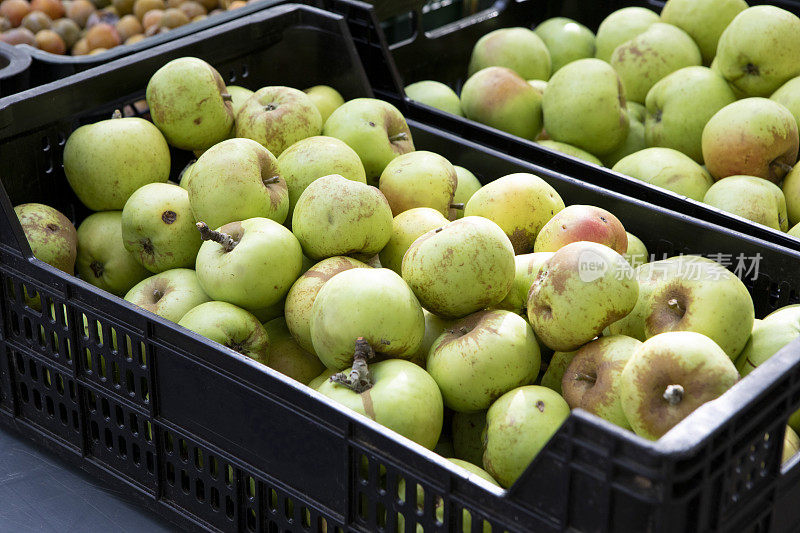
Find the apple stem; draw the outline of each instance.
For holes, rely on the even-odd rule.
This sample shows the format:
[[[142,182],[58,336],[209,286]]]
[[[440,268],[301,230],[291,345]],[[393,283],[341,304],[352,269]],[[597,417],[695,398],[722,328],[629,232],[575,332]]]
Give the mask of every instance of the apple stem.
[[[401,132],[397,134],[389,137],[390,142],[404,141],[408,140],[408,136],[406,132]]]
[[[267,185],[269,184],[278,183],[280,180],[280,176],[273,176],[273,177],[263,180],[263,184]]]
[[[684,388],[680,385],[668,385],[662,397],[672,406],[679,404],[682,400],[684,395]]]
[[[211,230],[205,222],[197,222],[196,226],[200,232],[201,238],[204,241],[213,241],[218,243],[224,248],[226,252],[230,252],[235,248],[239,241],[235,240],[232,236],[215,230]]]
[[[221,93],[221,98],[222,96],[223,101],[227,102],[231,102],[232,100],[232,96],[228,93]]]
[[[452,203],[448,206],[452,209],[459,210],[464,210],[465,208],[465,204],[463,203]]]
[[[775,160],[770,163],[770,166],[782,172],[779,172],[779,175],[784,175],[790,172],[793,167],[781,161]]]
[[[367,362],[375,356],[375,352],[368,342],[362,337],[358,337],[355,342],[354,359],[352,368],[349,374],[342,372],[335,374],[330,378],[331,381],[346,387],[359,394],[368,391],[374,384],[371,375],[369,371]]]
[[[685,311],[684,309],[676,298],[671,298],[673,299],[669,299],[667,303],[670,309],[673,310],[683,313]]]
[[[596,377],[583,373],[575,373],[575,379],[579,381],[585,381],[591,383],[596,383]]]
[[[112,119],[116,119],[123,118],[123,116],[121,110],[117,109],[116,108],[112,114]]]

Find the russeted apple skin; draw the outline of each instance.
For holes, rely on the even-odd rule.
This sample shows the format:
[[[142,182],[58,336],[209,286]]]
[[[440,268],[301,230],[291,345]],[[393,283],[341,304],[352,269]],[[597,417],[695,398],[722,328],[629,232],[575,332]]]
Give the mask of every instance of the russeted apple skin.
[[[727,212],[735,214],[752,221],[784,232],[789,229],[786,202],[783,191],[776,184],[758,177],[748,176],[730,176],[716,182],[707,192],[702,201]]]
[[[426,207],[434,209],[446,216],[449,212],[458,183],[458,177],[452,164],[442,156],[431,152],[419,150],[398,156],[387,165],[380,177],[379,188],[387,200],[392,210],[393,218],[412,208]]]
[[[630,429],[621,404],[619,386],[620,376],[626,364],[641,342],[630,337],[619,335],[601,337],[579,348],[564,373],[562,380],[563,396],[571,408],[581,408],[626,429]]]
[[[621,399],[626,418],[636,434],[652,440],[658,439],[702,404],[717,398],[735,384],[740,377],[732,362],[722,349],[706,336],[693,332],[669,332],[652,337],[638,347],[626,365],[621,376]],[[683,389],[682,399],[673,406],[663,397],[669,385],[680,385]]]
[[[506,296],[495,308],[511,311],[525,317],[527,308],[528,293],[533,282],[536,278],[544,262],[552,256],[553,252],[540,252],[538,253],[524,254],[515,256],[515,277],[513,285],[511,289]]]
[[[549,50],[540,36],[528,28],[514,27],[499,29],[486,34],[477,41],[473,48],[468,68],[469,77],[483,69],[494,66],[504,67],[512,70],[525,79],[536,79],[547,80],[551,74],[551,60]]]
[[[548,221],[537,235],[534,247],[534,252],[555,252],[570,243],[582,241],[594,242],[608,246],[619,254],[624,254],[627,250],[627,234],[625,228],[616,216],[604,209],[595,206],[583,205],[571,205],[558,212]]]
[[[42,204],[32,203],[17,205],[14,209],[31,248],[34,257],[71,275],[74,273],[77,250],[77,236],[76,229],[68,218],[55,208]]]
[[[735,175],[756,176],[778,184],[796,162],[798,155],[798,126],[794,117],[785,106],[765,98],[747,98],[733,103],[723,108],[713,116],[705,126],[702,136],[703,156],[707,169],[716,180]]]
[[[613,12],[601,22],[596,35],[596,48],[595,57],[604,61],[608,62],[617,46],[626,42],[643,32],[654,23],[659,22],[659,15],[652,10],[639,6],[623,8]]]

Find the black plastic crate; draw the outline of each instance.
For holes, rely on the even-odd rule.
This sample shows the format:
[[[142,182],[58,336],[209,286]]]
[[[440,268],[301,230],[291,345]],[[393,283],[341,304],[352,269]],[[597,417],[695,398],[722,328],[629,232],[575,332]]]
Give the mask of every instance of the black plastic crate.
[[[561,153],[521,138],[461,117],[424,105],[405,96],[404,87],[417,81],[434,80],[448,84],[458,92],[466,79],[467,67],[473,46],[482,35],[499,28],[518,26],[530,27],[551,17],[564,16],[578,21],[595,31],[604,18],[612,12],[623,7],[638,6],[660,11],[665,0],[496,0],[492,6],[466,18],[426,31],[423,10],[426,0],[410,0],[403,2],[380,0],[374,2],[375,6],[356,0],[322,0],[328,9],[345,14],[375,94],[396,104],[404,103],[408,117],[501,151],[505,154],[569,175],[580,177],[582,181],[600,186],[684,214],[704,220],[796,250],[800,250],[800,240],[781,232],[633,178]],[[750,5],[769,3],[800,14],[800,4],[791,0],[772,0],[767,2],[749,1]],[[385,32],[381,21],[390,16],[394,24]],[[402,39],[389,45],[388,36]]]
[[[792,531],[799,467],[780,469],[782,433],[788,417],[800,404],[800,343],[785,348],[719,400],[703,406],[667,437],[652,443],[582,411],[574,411],[538,458],[509,491],[467,479],[457,466],[286,377],[32,258],[12,205],[27,201],[50,203],[78,222],[87,214],[65,182],[60,163],[65,139],[79,125],[100,119],[142,98],[148,78],[167,61],[186,55],[200,56],[216,66],[226,79],[253,88],[278,83],[302,87],[327,82],[350,98],[372,94],[343,18],[311,8],[285,4],[0,101],[0,211],[0,421],[184,528],[218,531],[396,531],[398,513],[403,515],[407,530],[461,531],[465,509],[470,514],[473,532],[483,531],[484,522],[497,531]],[[800,253],[623,196],[465,140],[412,120],[410,124],[417,148],[435,151],[475,172],[484,183],[511,172],[534,172],[554,186],[567,203],[589,203],[611,210],[656,253],[761,254],[757,279],[746,279],[759,316],[786,304],[800,302]],[[40,294],[43,313],[28,308],[21,295],[24,289]],[[130,338],[114,350],[102,344],[111,331]],[[424,490],[423,511],[417,511],[416,486]],[[407,487],[405,502],[396,497],[401,479]],[[435,507],[440,501],[444,511],[438,523]]]
[[[29,88],[29,70],[31,63],[31,58],[28,53],[19,47],[12,46],[5,43],[0,43],[0,97],[10,95]]]

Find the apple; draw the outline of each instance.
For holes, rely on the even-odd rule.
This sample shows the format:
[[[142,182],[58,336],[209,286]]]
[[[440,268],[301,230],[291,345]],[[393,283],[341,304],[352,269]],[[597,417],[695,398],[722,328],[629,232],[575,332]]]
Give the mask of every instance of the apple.
[[[379,188],[390,205],[393,217],[415,207],[427,207],[435,209],[445,216],[449,213],[458,181],[455,169],[449,161],[440,155],[426,151],[414,151],[397,157],[386,166],[379,179]]]
[[[534,31],[544,42],[550,54],[551,62],[551,71],[555,72],[565,65],[575,60],[595,57],[595,34],[586,27],[571,19],[563,17],[557,17],[548,19],[537,25]]]
[[[633,268],[637,268],[639,266],[648,262],[650,257],[647,249],[643,242],[636,236],[626,231],[628,244],[628,249],[623,255],[625,258]]]
[[[789,426],[786,426],[782,454],[782,464],[785,463],[795,455],[800,449],[800,438],[794,430]]]
[[[464,116],[462,111],[459,97],[450,87],[440,82],[429,80],[424,80],[407,85],[404,89],[405,93],[408,98],[434,108],[460,116]]]
[[[202,304],[211,300],[200,284],[195,271],[187,268],[175,268],[151,276],[141,281],[131,288],[124,297],[124,299],[172,322],[179,322],[188,311]]]
[[[608,62],[617,47],[642,33],[654,23],[659,22],[659,16],[654,11],[641,7],[626,7],[613,12],[601,22],[596,35],[596,48],[595,57],[604,61]]]
[[[403,259],[401,270],[403,279],[408,283],[424,308],[444,318],[460,318],[479,310],[495,305],[503,300],[513,285],[515,273],[514,254],[512,244],[501,228],[493,222],[482,217],[466,216],[422,235],[410,246]]]
[[[749,176],[730,176],[715,183],[705,194],[703,202],[719,209],[742,217],[757,223],[782,231],[788,231],[788,222],[786,202],[784,195],[780,187],[771,182],[760,178]]]
[[[211,301],[199,305],[186,313],[178,324],[215,342],[219,343],[260,363],[266,365],[269,360],[270,341],[265,329],[255,316],[245,310],[227,302]]]
[[[798,224],[792,227],[787,233],[787,234],[796,238],[800,238],[800,223],[798,223]]]
[[[734,385],[739,376],[731,360],[722,349],[709,338],[699,333],[683,331],[663,333],[650,338],[637,348],[623,370],[620,380],[620,395],[625,416],[636,434],[652,440],[658,439],[701,405],[718,397]]]
[[[340,372],[338,369],[325,369],[322,373],[310,381],[307,386],[317,391],[321,385],[330,379],[330,377]]]
[[[247,99],[255,93],[253,91],[243,87],[232,85],[226,87],[228,93],[231,97],[231,106],[234,118],[236,117],[239,111],[243,106]]]
[[[536,79],[547,80],[551,73],[551,60],[549,51],[543,40],[534,32],[529,29],[520,27],[498,29],[487,34],[477,41],[473,48],[468,67],[468,77],[483,69],[495,66],[511,69],[525,79]]]
[[[618,253],[623,255],[627,250],[627,233],[621,222],[611,213],[599,207],[584,205],[571,205],[556,213],[542,228],[536,238],[534,248],[534,252],[555,252],[570,243],[581,241],[589,241],[598,243],[608,246]]]
[[[144,184],[159,182],[166,182],[170,172],[170,155],[167,143],[160,131],[151,122],[138,118],[115,118],[81,126],[70,135],[64,147],[63,159],[64,171],[70,186],[80,201],[93,211],[121,210],[131,194]]]
[[[537,276],[544,262],[552,256],[553,252],[540,252],[515,256],[515,275],[514,282],[511,289],[503,300],[495,306],[496,308],[511,311],[523,316],[527,316],[527,307],[528,295],[530,288]]]
[[[271,154],[278,156],[288,147],[300,140],[321,134],[323,124],[321,114],[315,105],[305,93],[293,88],[281,86],[271,86],[259,89],[245,102],[236,117],[236,136],[257,141],[269,150]]]
[[[600,166],[604,166],[598,158],[591,154],[574,146],[556,141],[546,139],[536,142],[540,145],[545,147],[594,164]]]
[[[321,117],[323,126],[329,116],[339,107],[345,103],[343,96],[335,89],[329,86],[323,85],[318,85],[304,90],[305,93],[317,108]]]
[[[669,190],[693,200],[702,201],[705,194],[714,182],[710,174],[700,165],[686,155],[671,148],[653,147],[636,152],[621,159],[613,166],[612,170],[641,180],[647,183]]]
[[[461,460],[466,461],[474,465],[482,465],[483,446],[482,441],[482,434],[485,428],[486,422],[486,411],[480,411],[475,413],[466,413],[454,412],[452,418],[452,436],[454,452],[455,457]]]
[[[795,165],[792,169],[785,177],[781,186],[786,203],[789,225],[793,226],[800,223],[800,166]]]
[[[34,257],[50,265],[71,275],[74,274],[77,251],[77,236],[76,229],[68,218],[55,208],[46,205],[35,203],[26,203],[15,206],[14,209]]]
[[[645,139],[645,120],[646,110],[644,106],[635,102],[627,102],[626,107],[629,118],[629,129],[628,134],[624,142],[615,150],[603,156],[602,161],[606,167],[611,168],[622,159],[647,147]]]
[[[546,368],[541,380],[540,385],[551,389],[561,395],[563,393],[562,388],[562,384],[563,378],[569,366],[577,351],[558,351],[554,352],[550,361]]]
[[[746,0],[668,0],[662,9],[661,18],[663,22],[675,25],[685,31],[697,44],[701,52],[704,64],[709,65],[717,53],[717,44],[724,30],[739,13],[748,7]]]
[[[392,236],[379,254],[381,265],[394,271],[399,274],[401,273],[402,260],[407,250],[416,239],[425,233],[445,225],[449,222],[440,211],[427,207],[419,207],[407,210],[395,216],[392,222]]]
[[[314,353],[304,350],[294,339],[288,329],[284,317],[279,317],[263,324],[265,330],[270,341],[269,358],[269,367],[303,384],[307,384],[325,371],[325,367]]]
[[[774,92],[770,97],[770,99],[785,106],[793,115],[797,123],[800,124],[800,77],[796,77],[789,80]]]
[[[458,182],[448,216],[449,221],[455,220],[464,216],[464,207],[469,200],[482,186],[479,180],[472,172],[461,166],[454,165],[456,172]]]
[[[744,348],[736,361],[737,371],[744,377],[786,345],[800,337],[800,305],[789,305],[777,310],[761,320],[755,320],[750,336]]]

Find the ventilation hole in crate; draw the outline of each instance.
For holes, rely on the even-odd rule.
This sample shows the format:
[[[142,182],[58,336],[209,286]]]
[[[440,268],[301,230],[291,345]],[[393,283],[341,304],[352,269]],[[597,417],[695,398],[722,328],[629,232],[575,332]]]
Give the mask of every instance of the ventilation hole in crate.
[[[73,429],[77,431],[79,428],[79,424],[78,411],[73,409],[72,414],[72,423]]]
[[[135,436],[138,436],[139,432],[138,420],[136,415],[134,413],[130,413],[129,418],[129,424],[131,433]]]
[[[212,478],[215,480],[217,479],[218,471],[217,459],[213,456],[209,456],[209,472]]]
[[[30,376],[31,380],[36,381],[38,381],[37,367],[33,359],[32,359],[30,360],[29,361],[29,368]]]
[[[92,361],[92,355],[89,348],[84,348],[84,365],[86,374],[93,374]]]
[[[139,346],[138,360],[139,366],[143,369],[147,369],[147,361],[145,349],[145,345],[143,341],[140,341]]]
[[[50,344],[50,348],[52,352],[57,353],[59,352],[59,346],[58,337],[55,331],[53,331],[52,333],[51,331]]]
[[[34,405],[37,410],[41,411],[42,409],[41,395],[37,389],[33,389],[33,391]]]
[[[179,452],[181,460],[184,462],[188,461],[188,449],[186,441],[183,439],[179,439]]]
[[[203,457],[202,452],[203,451],[196,447],[194,449],[194,462],[195,466],[198,471],[202,471],[203,467]]]
[[[90,424],[90,429],[92,441],[96,442],[94,443],[99,443],[99,429],[98,425],[96,421],[92,420]]]
[[[135,379],[132,370],[128,369],[126,372],[126,387],[127,391],[130,396],[135,396]]]
[[[211,506],[214,511],[219,511],[219,492],[216,487],[212,486],[210,489],[210,502]]]
[[[147,378],[143,375],[140,379],[140,391],[141,397],[145,403],[149,403],[149,395]]]
[[[153,441],[153,436],[152,425],[150,421],[145,421],[145,439],[148,443],[152,443]]]
[[[382,502],[378,502],[376,506],[376,510],[377,514],[376,518],[379,525],[378,528],[379,530],[383,530],[383,526],[387,523],[387,514],[386,509]]]
[[[359,474],[359,479],[363,482],[369,481],[369,458],[365,455],[361,455],[361,462]],[[361,483],[364,484],[366,483]]]
[[[277,512],[278,504],[278,497],[277,493],[274,489],[270,489],[270,495],[269,493],[268,503],[269,509],[273,514]]]
[[[243,64],[242,66],[241,64],[241,77],[246,78],[249,76],[249,68],[247,64]]]
[[[20,333],[19,324],[19,318],[17,314],[12,310],[11,313],[11,321],[12,331],[17,337]]]
[[[104,355],[101,354],[97,357],[99,357],[99,373],[101,381],[106,381],[107,377],[106,360]]]
[[[62,377],[59,373],[56,376],[56,390],[63,396],[65,391],[64,390],[64,382]]]
[[[50,150],[51,148],[50,141],[48,137],[43,137],[41,141],[42,147],[42,151],[46,152]]]
[[[118,437],[118,448],[119,456],[124,459],[127,457],[127,444],[125,438],[121,435],[119,436]]]
[[[368,504],[366,495],[362,492],[359,492],[359,495],[357,511],[358,516],[363,520],[365,520],[368,518],[367,514],[367,510]]]
[[[113,436],[110,430],[111,429],[106,428],[104,431],[105,446],[109,451],[113,450]]]
[[[228,487],[232,487],[233,485],[233,469],[231,465],[227,465],[226,467],[225,482]]]
[[[117,405],[115,408],[116,421],[117,425],[120,429],[124,429],[125,425],[124,414],[122,410],[121,406]]]
[[[139,446],[135,443],[132,443],[131,449],[133,462],[138,467],[139,467],[141,463],[139,462],[141,461],[140,450]]]
[[[327,532],[328,530],[328,525],[327,521],[323,516],[319,516],[317,520],[317,526],[316,531],[321,532]]]
[[[33,338],[32,333],[31,323],[29,319],[30,318],[24,317],[23,321],[24,325],[24,331],[25,336],[28,340]]]
[[[108,401],[106,398],[102,398],[101,402],[102,412],[103,417],[109,422],[111,418],[110,413],[110,406]]]
[[[232,520],[234,516],[234,504],[233,500],[230,496],[226,496],[226,516],[230,519]]]
[[[120,373],[118,364],[115,360],[112,363],[112,369],[113,383],[116,388],[119,388],[120,384]]]
[[[51,397],[46,395],[45,402],[47,413],[50,417],[55,417],[55,408],[54,403]]]
[[[257,520],[255,511],[253,508],[249,508],[247,514],[247,529],[250,531],[256,531],[256,524]]]
[[[293,517],[294,501],[290,498],[286,497],[284,500],[284,515],[287,519],[291,521]]]
[[[232,84],[237,80],[237,76],[235,70],[231,69],[229,73],[228,80],[229,78],[229,83]]]
[[[256,489],[256,485],[255,480],[252,476],[248,476],[247,481],[247,497],[251,500],[255,499]]]
[[[28,403],[29,401],[28,391],[27,387],[25,383],[20,383],[20,396],[24,403]]]
[[[171,462],[167,462],[166,465],[166,477],[169,484],[174,486],[175,482],[175,473],[174,466]]]
[[[22,375],[25,375],[25,371],[24,360],[19,352],[18,354],[17,352],[15,359],[18,373]]]
[[[173,439],[171,433],[165,432],[164,435],[164,442],[165,450],[168,454],[172,454],[174,450],[174,446]]]
[[[45,368],[43,368],[42,375],[42,381],[45,386],[49,389],[52,387],[52,379],[51,374],[49,369]]]
[[[203,481],[198,478],[195,482],[195,496],[200,503],[205,501],[205,490]]]
[[[91,391],[87,391],[88,408],[89,408],[91,414],[95,414],[97,409],[97,405],[96,398],[95,394]]]
[[[59,414],[61,422],[65,425],[65,426],[69,424],[69,419],[67,409],[65,404],[63,403],[59,403]]]
[[[301,524],[304,529],[309,529],[311,526],[311,515],[310,510],[306,507],[301,507]]]
[[[39,332],[38,339],[40,347],[45,348],[47,347],[46,338],[46,333],[44,327],[45,326],[40,325],[39,328]]]
[[[155,465],[154,456],[152,452],[147,450],[146,455],[147,469],[151,474],[154,473],[155,469]]]
[[[425,489],[421,485],[417,484],[416,497],[416,504],[418,511],[418,515],[422,515],[425,509]]]

